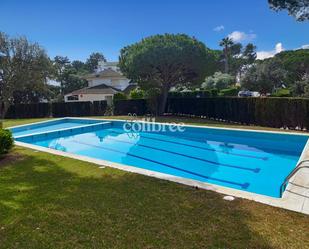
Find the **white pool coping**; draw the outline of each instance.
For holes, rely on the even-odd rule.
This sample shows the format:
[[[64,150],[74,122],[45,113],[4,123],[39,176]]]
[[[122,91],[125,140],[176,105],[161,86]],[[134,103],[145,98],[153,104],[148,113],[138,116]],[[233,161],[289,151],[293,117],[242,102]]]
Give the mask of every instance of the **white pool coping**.
[[[186,185],[214,191],[221,194],[228,195],[255,201],[261,203],[298,212],[309,215],[309,169],[301,169],[291,180],[281,198],[276,198],[226,187],[214,184],[207,183],[162,173],[157,172],[123,164],[115,163],[108,161],[74,154],[43,147],[22,142],[15,141],[16,145],[40,151],[84,161],[96,164],[102,166],[106,166],[130,172],[144,175],[166,180],[179,183]],[[270,131],[234,128],[216,127],[211,126],[185,125],[186,127],[230,130],[265,133],[299,135],[308,137],[308,135],[294,132],[288,132]],[[308,140],[300,157],[298,162],[309,158],[309,140]],[[106,121],[126,121],[128,120],[114,119],[82,118],[73,117],[72,119],[82,119]],[[51,121],[71,118],[70,116],[65,118],[48,120]],[[34,124],[45,123],[49,121],[41,121],[43,122],[29,123]],[[23,127],[27,125],[14,126],[9,128]],[[170,125],[172,124],[163,123],[155,122],[158,124]],[[140,122],[144,122],[148,123],[150,122],[137,120]],[[32,134],[26,135],[31,136]],[[308,163],[304,165],[309,165]]]

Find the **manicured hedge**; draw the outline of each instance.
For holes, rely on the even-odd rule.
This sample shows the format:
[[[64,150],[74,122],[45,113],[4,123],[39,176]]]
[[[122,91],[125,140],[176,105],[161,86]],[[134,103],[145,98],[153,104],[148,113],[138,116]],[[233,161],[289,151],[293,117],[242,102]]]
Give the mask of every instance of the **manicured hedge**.
[[[74,116],[84,116],[91,115],[91,103],[89,102],[72,102],[70,103],[52,103],[53,117],[57,117]]]
[[[38,118],[51,117],[80,116],[95,116],[104,115],[107,107],[107,101],[95,101],[93,102],[86,102],[54,103],[47,103],[25,104],[21,104],[11,105],[6,113],[5,118]]]
[[[250,124],[277,128],[286,127],[293,129],[297,127],[302,129],[304,128],[309,129],[309,99],[299,98],[249,98],[227,97],[215,97],[211,98],[169,98],[167,108],[167,112],[176,115],[186,115],[203,117],[211,119],[220,120],[231,122],[235,122],[243,124]]]
[[[129,100],[115,100],[114,103],[114,115],[128,115],[128,113],[134,113],[138,115],[145,115],[148,111],[147,105],[147,101],[144,99],[131,99]]]
[[[7,118],[40,118],[47,117],[51,116],[51,108],[50,104],[46,103],[38,103],[34,104],[19,104],[11,105],[8,109],[5,116]]]
[[[0,155],[7,153],[12,148],[14,143],[11,131],[3,129],[0,129]]]
[[[93,107],[93,113],[90,115],[95,116],[103,116],[105,114],[107,107],[107,101],[95,101],[92,103]]]

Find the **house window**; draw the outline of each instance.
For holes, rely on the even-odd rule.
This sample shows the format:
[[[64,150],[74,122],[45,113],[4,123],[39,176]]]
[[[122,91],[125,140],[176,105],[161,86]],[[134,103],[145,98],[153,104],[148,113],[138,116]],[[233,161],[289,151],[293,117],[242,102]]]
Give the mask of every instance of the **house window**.
[[[72,96],[68,96],[67,99],[69,101],[79,100],[79,99],[78,95],[70,95]]]

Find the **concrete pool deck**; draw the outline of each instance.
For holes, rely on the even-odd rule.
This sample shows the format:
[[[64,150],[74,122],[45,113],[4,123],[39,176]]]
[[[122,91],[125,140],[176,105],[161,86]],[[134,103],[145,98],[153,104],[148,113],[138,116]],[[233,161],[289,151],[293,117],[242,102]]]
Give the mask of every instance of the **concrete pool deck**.
[[[265,204],[298,212],[309,215],[309,169],[301,169],[292,177],[283,194],[282,198],[275,198],[267,196],[225,187],[217,185],[184,178],[170,175],[126,165],[103,160],[95,159],[90,157],[77,155],[52,149],[26,143],[15,141],[16,145],[36,150],[53,154],[72,158],[96,164],[102,166],[106,166],[122,170],[162,179],[171,181],[203,189],[210,190],[223,194],[256,201]],[[303,160],[309,159],[309,141],[308,141],[299,159],[299,162]],[[286,132],[251,130],[251,131],[284,134],[305,135],[305,134]],[[185,125],[191,127],[210,128],[214,128],[218,129],[218,127],[205,126]],[[221,129],[245,131],[250,131],[246,129],[220,128]],[[104,119],[98,119],[102,121],[124,121],[126,120]],[[309,163],[304,163],[304,165],[309,165]]]

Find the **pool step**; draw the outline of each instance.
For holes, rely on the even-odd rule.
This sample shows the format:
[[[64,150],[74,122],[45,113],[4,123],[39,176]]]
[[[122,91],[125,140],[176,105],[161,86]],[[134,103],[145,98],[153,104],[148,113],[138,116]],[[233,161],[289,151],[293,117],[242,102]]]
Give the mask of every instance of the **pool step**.
[[[101,123],[89,124],[70,128],[58,129],[60,130],[47,131],[40,133],[38,133],[26,135],[16,137],[14,138],[18,141],[25,142],[30,142],[36,140],[36,141],[41,140],[48,138],[52,139],[53,138],[67,136],[85,133],[102,129],[104,129],[112,127],[112,122],[99,122]]]

